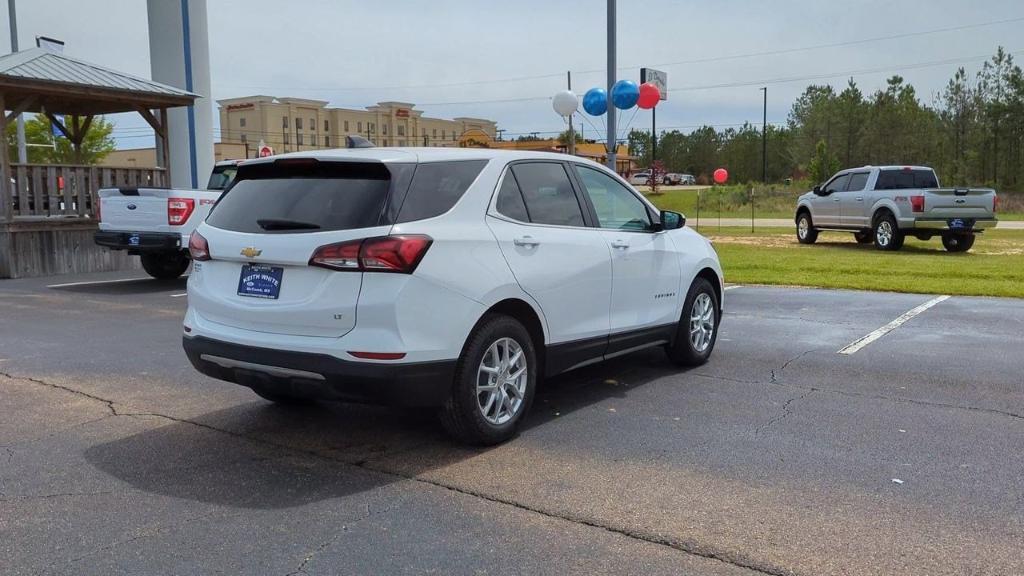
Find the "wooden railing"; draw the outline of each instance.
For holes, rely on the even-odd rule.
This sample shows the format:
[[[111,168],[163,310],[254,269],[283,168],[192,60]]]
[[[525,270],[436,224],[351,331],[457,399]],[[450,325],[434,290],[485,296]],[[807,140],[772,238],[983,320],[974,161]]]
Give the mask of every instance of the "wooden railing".
[[[11,198],[5,211],[0,204],[0,221],[6,213],[8,221],[19,219],[74,216],[84,218],[94,218],[98,189],[112,187],[167,187],[167,174],[163,168],[129,168],[80,165],[12,164],[10,177],[0,176],[0,182],[7,181]],[[0,189],[0,200],[6,196]]]

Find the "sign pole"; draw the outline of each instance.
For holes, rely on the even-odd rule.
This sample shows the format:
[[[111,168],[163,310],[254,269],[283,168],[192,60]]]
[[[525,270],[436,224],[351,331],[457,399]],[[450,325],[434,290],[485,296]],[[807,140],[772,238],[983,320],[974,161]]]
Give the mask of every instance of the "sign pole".
[[[612,90],[617,72],[616,67],[616,0],[607,0],[607,112],[608,116],[607,129],[607,163],[609,168],[617,173],[616,150],[616,110],[612,101]]]
[[[567,150],[569,155],[575,155],[575,135],[573,123],[573,117],[575,112],[568,117],[569,133],[569,138]],[[567,89],[571,91],[572,90],[571,79],[571,71],[567,71]]]

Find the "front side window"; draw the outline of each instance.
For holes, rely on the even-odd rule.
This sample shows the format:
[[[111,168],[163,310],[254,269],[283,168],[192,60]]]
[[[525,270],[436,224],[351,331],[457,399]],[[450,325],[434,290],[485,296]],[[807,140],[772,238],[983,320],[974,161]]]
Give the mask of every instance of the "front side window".
[[[850,174],[844,174],[833,178],[823,189],[828,193],[840,192],[845,191],[850,177]]]
[[[581,227],[585,225],[580,205],[568,175],[561,163],[544,162],[546,163],[526,163],[513,165],[512,171],[520,188],[532,223]]]
[[[594,207],[600,228],[639,231],[648,231],[651,227],[650,214],[645,204],[624,186],[614,179],[598,170],[576,165],[576,170],[583,182],[584,188]]]

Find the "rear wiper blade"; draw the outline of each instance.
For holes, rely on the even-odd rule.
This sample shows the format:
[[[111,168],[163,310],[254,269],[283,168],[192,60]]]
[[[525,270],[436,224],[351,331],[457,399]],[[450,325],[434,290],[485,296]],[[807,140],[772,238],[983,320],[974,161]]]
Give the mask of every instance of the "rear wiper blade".
[[[264,230],[281,230],[304,229],[319,229],[322,227],[315,223],[310,222],[282,219],[259,219],[255,222]]]

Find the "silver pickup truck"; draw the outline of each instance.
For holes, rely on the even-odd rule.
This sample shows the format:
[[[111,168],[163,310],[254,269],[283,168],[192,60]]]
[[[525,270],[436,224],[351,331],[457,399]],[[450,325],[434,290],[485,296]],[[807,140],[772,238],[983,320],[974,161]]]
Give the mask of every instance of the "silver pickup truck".
[[[795,219],[799,243],[810,244],[816,241],[820,230],[852,231],[858,243],[874,243],[879,250],[900,250],[907,234],[925,240],[940,235],[944,247],[951,252],[965,252],[973,246],[976,234],[995,226],[998,198],[995,190],[987,188],[940,188],[936,174],[931,168],[919,166],[864,166],[840,171],[824,184],[798,198]]]

